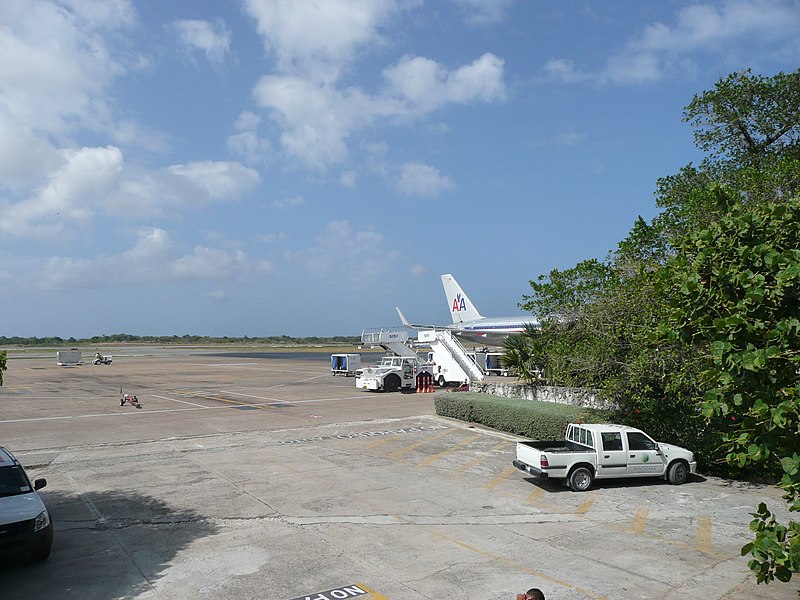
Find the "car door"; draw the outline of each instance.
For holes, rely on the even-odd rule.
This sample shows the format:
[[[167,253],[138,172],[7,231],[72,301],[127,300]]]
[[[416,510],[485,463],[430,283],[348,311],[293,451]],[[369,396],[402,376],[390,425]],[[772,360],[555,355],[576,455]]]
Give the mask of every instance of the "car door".
[[[663,471],[663,456],[659,453],[657,443],[644,433],[637,431],[626,431],[626,436],[628,449],[627,456],[627,476],[645,476],[660,475]]]
[[[598,464],[597,477],[607,477],[622,476],[626,474],[627,470],[627,464],[626,451],[623,446],[622,435],[621,431],[609,431],[607,432],[600,432],[600,448],[598,448],[598,453],[599,459]]]

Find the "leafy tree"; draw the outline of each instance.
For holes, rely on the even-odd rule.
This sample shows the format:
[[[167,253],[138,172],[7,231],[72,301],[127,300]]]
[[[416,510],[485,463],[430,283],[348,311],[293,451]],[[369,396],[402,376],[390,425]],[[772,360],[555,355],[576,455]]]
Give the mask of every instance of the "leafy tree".
[[[695,141],[699,148],[710,153],[711,157],[722,157],[738,163],[746,162],[754,158],[760,160],[766,155],[785,152],[786,147],[797,146],[800,141],[800,70],[788,74],[780,73],[771,77],[753,76],[749,69],[742,72],[736,72],[718,81],[714,88],[695,97],[685,110],[684,119],[695,127]]]
[[[747,206],[737,205],[709,227],[686,236],[678,242],[678,253],[660,273],[662,289],[669,293],[671,312],[658,331],[662,339],[681,341],[710,350],[710,361],[699,377],[707,390],[700,407],[707,418],[722,417],[730,424],[724,439],[729,464],[739,466],[751,465],[783,474],[780,483],[791,511],[800,510],[800,316],[800,198]],[[759,506],[750,525],[756,537],[741,550],[753,557],[749,564],[759,582],[788,581],[800,568],[800,523],[792,521],[782,526],[763,504]]]
[[[0,351],[0,386],[4,385],[3,384],[3,372],[7,370],[7,355],[5,351]]]

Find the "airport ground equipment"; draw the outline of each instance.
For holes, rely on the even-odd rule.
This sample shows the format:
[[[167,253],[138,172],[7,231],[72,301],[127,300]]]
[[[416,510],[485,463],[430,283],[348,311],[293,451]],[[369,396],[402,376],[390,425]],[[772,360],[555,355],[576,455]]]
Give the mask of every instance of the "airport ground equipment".
[[[105,364],[112,364],[112,356],[108,355],[102,355],[98,352],[93,359],[92,364],[96,365]]]
[[[483,363],[485,366],[484,371],[487,375],[494,374],[506,377],[517,374],[513,368],[504,366],[502,363],[503,352],[487,352],[485,353],[477,353],[478,357],[483,359]],[[478,360],[478,364],[480,365],[482,361]]]
[[[69,350],[65,351],[57,351],[57,364],[60,366],[76,366],[82,364],[82,353],[78,350]]]
[[[417,338],[419,343],[429,345],[432,351],[429,353],[430,369],[439,388],[449,385],[460,385],[484,380],[484,372],[476,363],[475,356],[466,350],[447,328],[420,329]]]
[[[401,390],[416,391],[423,382],[433,381],[433,374],[430,369],[420,357],[415,356],[384,356],[378,365],[363,367],[357,371],[355,384],[357,389],[391,392]]]
[[[361,365],[361,358],[360,354],[331,354],[331,373],[333,376],[337,375],[353,376],[360,367]]]
[[[424,374],[433,375],[426,365],[426,361],[411,347],[407,330],[403,327],[389,328],[365,329],[362,333],[362,345],[369,347],[379,347],[391,354],[382,358],[380,364],[361,368],[356,371],[356,388],[377,391],[416,390],[419,386],[419,377]]]
[[[122,386],[120,389],[120,406],[124,406],[126,403],[139,409],[143,408],[142,407],[137,396],[125,393],[123,391]]]
[[[578,424],[568,424],[564,440],[550,441],[522,441],[516,443],[516,457],[512,462],[515,467],[536,477],[562,479],[572,490],[580,492],[589,489],[594,479],[628,477],[660,477],[675,485],[685,483],[690,473],[696,473],[697,464],[693,453],[678,446],[655,441],[643,431],[628,426],[608,424]]]

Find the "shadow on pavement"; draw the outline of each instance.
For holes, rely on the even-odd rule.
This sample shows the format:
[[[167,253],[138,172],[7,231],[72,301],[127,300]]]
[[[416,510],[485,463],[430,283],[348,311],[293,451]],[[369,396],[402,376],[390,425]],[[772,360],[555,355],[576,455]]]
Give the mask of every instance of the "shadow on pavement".
[[[175,509],[159,499],[142,494],[104,491],[82,495],[43,491],[42,496],[52,515],[55,527],[52,553],[49,559],[40,563],[34,562],[27,557],[13,558],[0,562],[0,598],[9,600],[19,598],[31,600],[61,598],[99,599],[114,598],[134,598],[152,588],[165,573],[179,552],[197,540],[215,534],[218,528],[193,510]]]

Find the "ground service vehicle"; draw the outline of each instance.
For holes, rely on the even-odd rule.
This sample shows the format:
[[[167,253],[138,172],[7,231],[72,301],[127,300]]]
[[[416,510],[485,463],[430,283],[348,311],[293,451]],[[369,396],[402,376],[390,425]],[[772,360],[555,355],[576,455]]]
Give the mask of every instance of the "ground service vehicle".
[[[691,473],[695,473],[697,465],[692,452],[677,446],[655,441],[642,431],[629,426],[604,424],[569,424],[563,441],[523,441],[517,443],[514,466],[536,477],[564,479],[573,491],[587,491],[595,478],[636,477],[654,476],[664,478],[671,484],[683,484]]]
[[[424,365],[419,358],[407,356],[384,356],[379,365],[365,367],[356,371],[356,388],[374,391],[384,391],[391,392],[404,389],[416,389],[418,376],[422,374],[434,375],[429,367]]]
[[[101,355],[98,353],[95,357],[92,362],[94,365],[105,364],[112,364],[112,357],[109,355]]]
[[[331,354],[331,374],[334,376],[338,374],[341,375],[350,376],[354,375],[361,365],[361,358],[360,354]]]
[[[57,364],[60,366],[74,366],[82,364],[82,352],[78,350],[70,350],[66,351],[57,351]]]
[[[45,478],[37,479],[32,485],[22,465],[6,448],[0,446],[0,555],[30,555],[36,560],[44,560],[49,557],[53,538],[53,524],[49,513],[37,491],[47,485]]]

